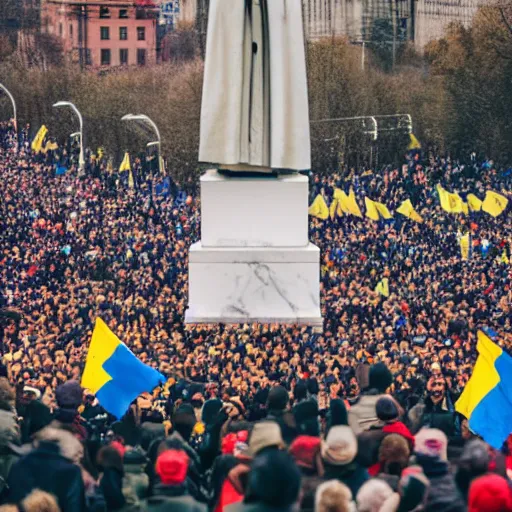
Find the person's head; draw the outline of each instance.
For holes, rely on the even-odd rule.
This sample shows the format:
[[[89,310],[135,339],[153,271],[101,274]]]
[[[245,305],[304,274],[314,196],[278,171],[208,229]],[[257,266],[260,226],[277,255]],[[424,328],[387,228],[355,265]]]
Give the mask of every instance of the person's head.
[[[470,487],[468,499],[468,512],[510,512],[512,509],[512,496],[510,487],[506,479],[496,474],[489,474],[480,477],[473,481]]]
[[[264,450],[271,449],[275,449],[279,450],[284,448],[285,444],[283,440],[281,430],[278,424],[272,421],[263,421],[255,424],[249,437],[249,448],[250,454],[254,457]]]
[[[258,503],[278,509],[284,509],[292,507],[298,501],[301,485],[301,477],[300,472],[292,457],[287,452],[274,450],[262,453],[255,458],[252,463],[248,481],[248,487],[245,496],[245,501],[249,503]]]
[[[19,512],[21,509],[25,512],[61,512],[55,497],[47,493],[40,490],[33,490],[21,503],[21,508],[15,506],[13,510]],[[11,512],[8,510],[1,506],[0,510],[3,512]]]
[[[110,445],[104,446],[97,452],[96,461],[97,465],[101,470],[110,469],[115,469],[121,473],[123,473],[123,455],[117,446]]]
[[[309,473],[317,473],[320,477],[323,473],[323,466],[321,458],[321,441],[319,437],[307,436],[299,436],[290,444],[289,452],[294,459],[298,467]]]
[[[189,464],[189,458],[184,450],[178,450],[173,449],[165,451],[158,456],[155,466],[155,472],[158,476],[162,484],[166,486],[180,486],[184,484],[186,480]]]
[[[351,512],[352,508],[352,494],[349,488],[345,485],[337,480],[330,480],[317,487],[315,499],[315,512]]]
[[[347,426],[336,426],[331,428],[325,440],[322,444],[321,452],[323,460],[327,464],[335,466],[343,466],[353,462],[357,454],[357,440],[355,435],[351,428]]]
[[[487,444],[479,439],[473,439],[466,444],[459,461],[459,470],[463,470],[465,471],[474,477],[485,474],[488,470],[491,458]]]
[[[64,409],[77,410],[82,403],[83,395],[83,391],[80,385],[77,381],[70,380],[65,382],[57,387],[55,394],[58,407]]]
[[[223,405],[221,399],[210,399],[205,402],[202,407],[201,414],[201,421],[207,425],[213,424],[217,418],[219,413],[221,410]]]
[[[370,367],[369,376],[369,388],[377,391],[380,393],[384,393],[389,387],[392,383],[393,379],[391,373],[387,367],[384,363],[378,363]]]
[[[279,411],[283,411],[287,408],[289,401],[289,396],[287,390],[282,386],[276,386],[269,391],[267,402],[267,406],[269,410]]]
[[[16,396],[14,388],[10,384],[7,378],[3,377],[0,377],[0,409],[3,410],[11,411],[14,407]]]
[[[444,399],[446,390],[446,382],[443,376],[436,376],[429,382],[428,389],[431,400],[435,404],[440,403]]]
[[[445,434],[440,429],[426,428],[422,428],[415,437],[415,455],[437,458],[443,461],[448,461],[447,452],[448,440]]]
[[[383,396],[377,401],[376,406],[376,413],[379,420],[387,423],[389,422],[398,421],[400,413],[398,405],[396,401],[390,396]]]
[[[380,479],[374,478],[375,479],[368,480],[359,490],[356,497],[357,508],[358,512],[379,512],[386,502],[387,500],[391,500],[395,498],[393,491],[389,484]]]
[[[196,423],[196,417],[194,409],[190,404],[181,404],[176,410],[172,416],[172,423],[174,428],[181,436],[188,443],[193,430]]]
[[[383,440],[379,448],[379,462],[381,466],[381,470],[385,473],[400,476],[403,469],[407,466],[410,455],[410,451],[409,444],[403,436],[396,434],[388,434]]]
[[[348,413],[344,401],[340,399],[332,399],[330,402],[329,410],[327,414],[327,434],[331,428],[338,425],[348,425]]]
[[[295,386],[294,390],[293,392],[295,401],[298,402],[307,398],[308,392],[308,387],[307,382],[303,380],[299,380]]]
[[[420,467],[416,466],[412,466],[405,469],[399,482],[398,489],[400,497],[400,510],[407,511],[420,510],[424,510],[430,487],[430,483]]]
[[[299,434],[309,436],[320,436],[320,427],[318,417],[319,413],[317,400],[309,399],[301,402],[295,406],[293,411],[297,427]]]

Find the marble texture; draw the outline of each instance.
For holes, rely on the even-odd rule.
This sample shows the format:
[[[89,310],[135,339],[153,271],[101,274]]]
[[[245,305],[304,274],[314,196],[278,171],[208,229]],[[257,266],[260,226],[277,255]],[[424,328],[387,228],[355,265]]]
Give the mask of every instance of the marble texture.
[[[191,247],[189,258],[189,308],[186,313],[186,323],[234,323],[257,322],[268,323],[322,325],[320,306],[319,275],[320,251],[313,243],[301,248],[205,248],[200,241]]]
[[[201,240],[203,247],[306,247],[308,243],[308,177],[297,174],[279,176],[247,177],[225,177],[213,169],[201,177]]]

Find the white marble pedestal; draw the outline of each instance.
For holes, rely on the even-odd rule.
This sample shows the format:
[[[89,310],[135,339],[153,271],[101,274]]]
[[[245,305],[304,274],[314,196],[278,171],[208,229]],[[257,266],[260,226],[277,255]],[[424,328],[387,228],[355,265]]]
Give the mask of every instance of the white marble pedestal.
[[[226,177],[209,170],[201,179],[202,240],[191,247],[189,255],[189,304],[185,319],[186,323],[266,323],[322,325],[320,306],[320,250],[308,241],[308,179],[298,174],[279,177]]]

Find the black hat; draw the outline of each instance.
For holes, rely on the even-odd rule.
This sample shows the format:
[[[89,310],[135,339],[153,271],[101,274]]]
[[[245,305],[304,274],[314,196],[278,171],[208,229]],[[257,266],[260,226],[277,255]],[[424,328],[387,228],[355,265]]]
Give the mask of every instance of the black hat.
[[[317,402],[312,399],[301,402],[294,406],[293,412],[298,430],[301,435],[320,436],[318,419],[319,411]]]
[[[399,411],[397,406],[395,402],[392,398],[386,396],[379,399],[376,404],[376,413],[379,420],[384,421],[390,421],[398,419],[399,415]]]
[[[330,402],[330,406],[327,418],[327,434],[330,429],[331,428],[338,425],[348,425],[348,413],[344,401],[340,399],[332,399]]]
[[[285,410],[288,404],[289,400],[289,396],[287,391],[283,386],[278,386],[271,389],[268,396],[267,403],[268,408],[274,410]]]
[[[257,456],[252,463],[248,481],[248,489],[246,493],[245,501],[252,503],[260,503],[278,509],[285,509],[297,502],[301,486],[301,477],[300,472],[292,457],[287,452],[276,450],[267,451]]]
[[[371,389],[375,389],[382,393],[384,393],[391,384],[393,379],[392,378],[392,374],[384,363],[378,363],[370,367],[369,376],[369,386]]]
[[[202,408],[201,415],[202,422],[208,425],[209,424],[213,424],[218,414],[222,407],[222,401],[218,399],[210,399],[205,402]]]

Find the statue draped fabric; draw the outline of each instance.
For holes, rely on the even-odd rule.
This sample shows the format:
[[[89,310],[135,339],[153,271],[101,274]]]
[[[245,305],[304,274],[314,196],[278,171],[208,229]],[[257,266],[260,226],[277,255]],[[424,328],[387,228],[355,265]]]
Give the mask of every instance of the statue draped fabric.
[[[272,169],[307,170],[311,168],[308,101],[301,0],[211,0],[209,16],[201,120],[201,130],[199,160],[217,165],[222,169],[241,171],[268,171]]]

